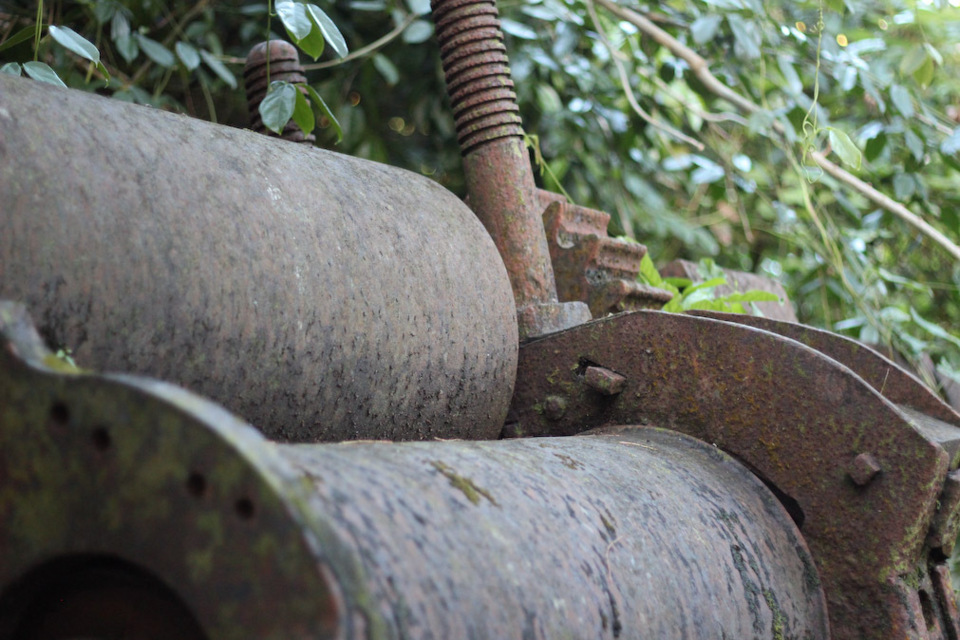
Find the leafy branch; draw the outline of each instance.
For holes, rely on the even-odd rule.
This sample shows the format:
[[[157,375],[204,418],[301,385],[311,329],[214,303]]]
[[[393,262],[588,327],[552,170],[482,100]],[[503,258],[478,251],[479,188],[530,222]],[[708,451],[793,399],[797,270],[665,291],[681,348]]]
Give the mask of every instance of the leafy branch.
[[[706,89],[748,114],[762,112],[764,108],[736,92],[713,75],[705,59],[644,16],[616,4],[611,0],[596,0],[596,2],[615,15],[628,22],[688,64],[691,70]],[[818,166],[837,180],[908,223],[933,240],[953,256],[955,260],[960,261],[960,247],[904,206],[851,174],[826,158],[822,152],[813,150],[808,154]],[[771,125],[775,132],[782,136],[785,132],[783,125],[775,121]]]

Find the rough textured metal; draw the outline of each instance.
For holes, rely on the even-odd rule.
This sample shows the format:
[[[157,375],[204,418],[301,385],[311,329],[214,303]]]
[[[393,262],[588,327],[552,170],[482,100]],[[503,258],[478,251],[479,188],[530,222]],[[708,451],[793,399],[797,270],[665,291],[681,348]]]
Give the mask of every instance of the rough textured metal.
[[[948,471],[948,456],[940,445],[915,428],[912,420],[847,367],[817,351],[779,335],[745,326],[696,316],[640,311],[607,318],[523,345],[507,435],[563,435],[605,425],[639,423],[675,429],[709,442],[738,457],[776,489],[798,522],[816,560],[827,596],[833,638],[927,638],[927,619],[908,603],[921,598],[915,576],[927,576],[944,557],[926,543]],[[602,366],[627,377],[625,389],[617,396],[602,396],[585,384],[584,373],[589,366]],[[852,461],[868,451],[883,470],[866,486],[858,487],[848,475]],[[549,419],[543,412],[546,397],[562,398],[567,405],[561,419]]]
[[[464,156],[480,144],[503,138],[523,138],[523,132],[498,16],[495,0],[433,0],[431,4],[441,56],[461,149]]]
[[[723,269],[728,284],[716,287],[715,292],[718,296],[751,290],[760,290],[773,293],[780,298],[780,302],[763,302],[755,303],[765,317],[794,323],[798,322],[797,316],[782,285],[776,280],[755,274],[729,269]],[[695,282],[704,281],[697,264],[686,260],[676,260],[661,268],[660,272],[663,277],[674,277],[690,279]]]
[[[892,402],[929,438],[939,443],[951,456],[951,468],[956,468],[960,462],[960,417],[954,409],[941,400],[917,378],[880,353],[858,341],[823,330],[788,322],[783,322],[763,317],[702,311],[696,311],[692,314],[751,326],[785,336],[808,346],[842,363],[852,370],[879,393]]]
[[[277,81],[285,81],[293,84],[306,83],[306,79],[299,61],[299,54],[295,46],[283,40],[272,40],[267,42],[263,42],[253,47],[247,57],[243,73],[249,112],[250,129],[262,134],[277,135],[263,124],[259,111],[259,107],[267,93],[271,83]],[[285,127],[280,137],[286,140],[313,145],[316,139],[313,134],[306,135],[292,119]],[[301,93],[306,94],[305,89],[300,89]]]
[[[864,486],[870,483],[883,469],[871,453],[866,452],[856,455],[851,464],[848,473],[853,481],[859,486]]]
[[[610,396],[620,394],[625,387],[626,381],[625,377],[603,367],[588,366],[585,371],[584,376],[584,384],[603,395]]]
[[[772,493],[740,464],[714,447],[679,434],[654,429],[627,428],[585,437],[496,442],[372,443],[276,445],[211,403],[169,385],[136,378],[55,374],[41,364],[50,357],[34,346],[0,346],[0,638],[8,638],[30,596],[19,591],[20,580],[48,562],[80,557],[126,561],[168,587],[188,607],[207,638],[436,638],[827,638],[827,620],[816,569],[797,529]]]
[[[544,207],[543,221],[556,280],[559,299],[565,301],[579,300],[587,303],[594,318],[629,310],[661,307],[673,297],[669,292],[636,282],[641,261],[647,251],[644,245],[607,236],[607,227],[610,217],[607,213],[568,203],[544,191],[540,191],[540,200]]]
[[[582,302],[558,303],[555,280],[540,216],[539,201],[516,102],[496,6],[494,0],[432,0],[433,15],[449,94],[454,113],[463,160],[469,203],[492,237],[502,256],[514,291],[521,340],[558,331],[589,320],[591,315]]]
[[[957,537],[960,533],[960,470],[954,470],[948,476],[938,502],[938,509],[931,525],[927,540],[928,545],[932,548],[941,549],[944,556],[952,555]]]
[[[502,427],[515,374],[517,338],[515,307],[503,265],[489,236],[462,202],[430,180],[408,172],[193,119],[3,75],[0,84],[0,296],[25,302],[51,344],[71,348],[81,366],[155,376],[177,383],[213,398],[276,438],[301,441],[360,438],[494,438]]]

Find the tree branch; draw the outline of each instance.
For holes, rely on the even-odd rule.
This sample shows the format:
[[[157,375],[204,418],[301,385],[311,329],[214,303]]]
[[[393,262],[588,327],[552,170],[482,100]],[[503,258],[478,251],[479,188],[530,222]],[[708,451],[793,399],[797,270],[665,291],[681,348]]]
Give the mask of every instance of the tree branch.
[[[304,65],[302,70],[309,71],[323,69],[337,66],[367,55],[386,45],[397,37],[401,35],[404,30],[417,20],[418,16],[412,14],[408,14],[402,23],[396,26],[393,30],[371,43],[339,59]]]
[[[607,38],[601,26],[592,0],[586,0],[586,6],[600,39],[608,51],[617,69],[621,84],[629,103],[633,109],[644,121],[667,134],[691,145],[699,151],[704,149],[704,144],[696,140],[665,123],[658,121],[641,107],[630,85],[628,76],[620,59],[617,52]]]
[[[632,24],[645,34],[680,58],[687,62],[695,76],[708,90],[745,112],[752,113],[762,111],[762,107],[751,100],[739,94],[716,78],[709,69],[705,59],[645,17],[629,9],[621,7],[611,0],[596,0],[596,2],[615,15]],[[960,262],[960,247],[903,205],[848,172],[829,160],[821,152],[813,151],[809,155],[824,171],[842,183],[903,220],[937,243]],[[780,123],[774,122],[772,126],[778,134],[783,135],[784,129]]]

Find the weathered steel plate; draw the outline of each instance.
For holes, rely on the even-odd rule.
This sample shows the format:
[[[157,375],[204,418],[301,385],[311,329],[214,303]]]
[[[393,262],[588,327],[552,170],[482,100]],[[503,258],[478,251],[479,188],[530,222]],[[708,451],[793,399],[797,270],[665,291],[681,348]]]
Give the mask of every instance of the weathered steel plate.
[[[526,344],[521,348],[516,391],[505,435],[569,435],[600,426],[635,423],[656,425],[690,434],[737,456],[775,488],[791,510],[811,548],[824,582],[834,638],[881,638],[926,637],[926,617],[939,618],[945,609],[923,610],[915,575],[928,573],[927,563],[943,559],[925,544],[949,468],[945,451],[914,426],[914,422],[849,368],[800,343],[766,331],[706,318],[641,310],[610,317]],[[588,380],[586,373],[593,366],[624,377],[620,393],[610,394]],[[939,527],[955,520],[953,516],[936,520]]]

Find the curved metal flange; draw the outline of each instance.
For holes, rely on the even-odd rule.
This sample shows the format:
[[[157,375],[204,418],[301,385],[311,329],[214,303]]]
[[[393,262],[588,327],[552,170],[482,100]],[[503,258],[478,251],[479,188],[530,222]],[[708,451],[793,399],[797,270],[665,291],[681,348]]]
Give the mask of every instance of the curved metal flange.
[[[916,429],[910,419],[850,369],[830,357],[788,338],[747,326],[700,317],[641,311],[613,316],[526,344],[521,349],[514,399],[504,435],[568,435],[604,425],[642,423],[674,429],[712,443],[738,457],[781,493],[814,553],[824,583],[834,638],[926,638],[928,624],[957,625],[949,616],[949,584],[929,593],[917,579],[928,574],[929,547],[924,544],[947,476],[948,458],[943,449]]]
[[[883,396],[898,406],[913,421],[914,425],[943,447],[951,457],[950,469],[955,469],[960,463],[960,414],[934,394],[927,386],[912,374],[870,347],[850,338],[817,328],[753,315],[723,313],[707,311],[692,311],[691,314],[750,326],[775,333],[800,342],[846,365]]]
[[[277,496],[298,484],[259,432],[214,404],[170,384],[130,376],[102,376],[85,373],[60,362],[44,348],[22,305],[0,301],[0,592],[0,638],[39,637],[40,629],[30,627],[18,587],[27,583],[50,562],[61,560],[107,570],[119,558],[128,560],[179,594],[209,638],[333,638],[342,605],[321,570],[304,571],[303,566],[317,566],[317,558],[289,506]],[[48,611],[38,624],[54,624],[58,615]],[[156,602],[140,600],[143,607],[155,608]],[[123,628],[107,628],[119,638]]]

